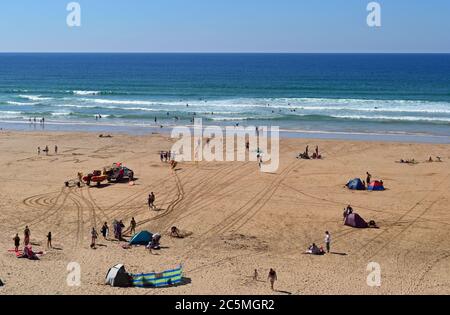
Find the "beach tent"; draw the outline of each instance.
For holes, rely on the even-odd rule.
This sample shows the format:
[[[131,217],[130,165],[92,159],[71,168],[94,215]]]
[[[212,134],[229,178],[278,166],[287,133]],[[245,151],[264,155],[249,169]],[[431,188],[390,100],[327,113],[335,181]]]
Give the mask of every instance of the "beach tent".
[[[382,182],[377,180],[373,181],[369,184],[367,189],[370,190],[380,191],[381,190],[385,190]]]
[[[141,231],[133,236],[129,242],[130,245],[147,245],[152,239],[152,235],[150,232],[146,231]]]
[[[367,228],[368,226],[367,222],[361,217],[356,213],[352,213],[348,215],[347,215],[345,219],[345,223],[344,224],[352,227],[359,228]]]
[[[130,277],[126,271],[124,265],[122,264],[118,264],[109,269],[107,275],[105,279],[105,284],[108,284],[114,287],[127,287],[131,286],[131,281]]]
[[[345,185],[350,189],[355,190],[364,190],[365,188],[361,180],[362,179],[356,178],[351,180]]]
[[[133,286],[138,287],[161,287],[168,286],[180,283],[182,280],[182,267],[181,265],[176,268],[164,271],[160,273],[134,274],[131,275]]]

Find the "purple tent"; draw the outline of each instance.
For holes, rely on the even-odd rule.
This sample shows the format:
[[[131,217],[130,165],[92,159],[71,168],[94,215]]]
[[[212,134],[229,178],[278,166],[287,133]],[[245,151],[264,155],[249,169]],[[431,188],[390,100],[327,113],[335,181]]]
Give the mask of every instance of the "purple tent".
[[[343,224],[357,228],[366,228],[368,227],[368,223],[356,213],[352,213],[348,215],[347,215],[345,219],[345,223]]]

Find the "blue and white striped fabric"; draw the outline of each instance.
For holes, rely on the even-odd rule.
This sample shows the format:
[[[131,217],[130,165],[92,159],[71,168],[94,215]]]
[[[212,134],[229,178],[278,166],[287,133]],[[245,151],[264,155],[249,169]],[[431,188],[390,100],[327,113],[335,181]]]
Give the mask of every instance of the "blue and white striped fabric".
[[[178,268],[164,271],[160,273],[135,274],[131,274],[133,281],[132,279],[133,286],[138,287],[160,287],[173,285],[181,282],[182,278],[182,267],[181,264]]]

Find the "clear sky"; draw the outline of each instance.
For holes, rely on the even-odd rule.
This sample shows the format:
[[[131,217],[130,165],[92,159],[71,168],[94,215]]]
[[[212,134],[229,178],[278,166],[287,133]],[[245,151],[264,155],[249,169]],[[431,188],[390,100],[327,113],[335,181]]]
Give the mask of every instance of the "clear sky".
[[[382,15],[380,28],[369,28],[366,23],[367,12],[366,7],[370,0],[77,0],[81,7],[81,27],[69,28],[66,23],[68,0],[3,0],[0,5],[0,51],[5,52],[294,52],[450,52],[450,0],[379,0]]]

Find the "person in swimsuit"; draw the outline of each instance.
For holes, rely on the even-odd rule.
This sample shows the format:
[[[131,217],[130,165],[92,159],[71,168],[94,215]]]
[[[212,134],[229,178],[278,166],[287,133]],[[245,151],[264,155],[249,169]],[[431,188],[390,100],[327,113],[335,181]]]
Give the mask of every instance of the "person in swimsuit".
[[[277,279],[277,274],[275,270],[271,268],[268,275],[268,280],[269,280],[271,285],[271,289],[274,290],[274,284]]]
[[[15,234],[17,235],[13,238],[15,249],[15,250],[17,253],[20,245],[20,236],[19,238],[18,233]]]
[[[98,234],[95,228],[96,227],[93,227],[91,233],[91,248],[95,248],[96,241]]]
[[[47,237],[47,248],[52,248],[52,236],[51,232],[48,232]]]
[[[132,219],[130,223],[130,232],[133,236],[135,234],[136,222],[133,216]]]
[[[26,247],[30,242],[30,230],[28,226],[26,226],[24,232],[24,243]]]

